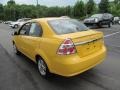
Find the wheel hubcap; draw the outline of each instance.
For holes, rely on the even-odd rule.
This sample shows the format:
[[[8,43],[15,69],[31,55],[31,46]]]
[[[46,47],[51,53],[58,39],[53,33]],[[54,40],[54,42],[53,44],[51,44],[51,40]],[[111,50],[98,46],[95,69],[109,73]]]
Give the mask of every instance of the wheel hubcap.
[[[42,62],[44,61],[40,59],[38,62],[38,68],[41,75],[45,76],[46,74],[46,66],[44,62]]]
[[[15,25],[15,29],[16,28],[19,26]]]

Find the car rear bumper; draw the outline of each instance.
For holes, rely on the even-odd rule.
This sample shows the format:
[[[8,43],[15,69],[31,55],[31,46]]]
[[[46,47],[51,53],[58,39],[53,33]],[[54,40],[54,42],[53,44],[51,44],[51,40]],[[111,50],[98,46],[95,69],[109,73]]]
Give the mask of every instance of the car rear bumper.
[[[62,59],[60,60],[59,58],[59,62],[54,62],[53,64],[53,68],[50,72],[63,76],[67,77],[74,76],[83,72],[87,70],[92,68],[101,62],[102,62],[106,55],[106,49],[103,45],[103,48],[99,51],[91,55],[89,55],[85,57],[81,58],[77,55],[73,55],[72,57],[68,58],[64,58],[64,60]]]

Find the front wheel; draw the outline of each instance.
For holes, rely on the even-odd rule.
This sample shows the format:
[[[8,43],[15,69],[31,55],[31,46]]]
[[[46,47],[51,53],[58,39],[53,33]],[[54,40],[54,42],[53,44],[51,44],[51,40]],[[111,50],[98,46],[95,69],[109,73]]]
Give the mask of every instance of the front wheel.
[[[39,72],[41,76],[46,78],[51,75],[50,74],[50,73],[48,69],[47,65],[42,58],[38,58],[37,62],[38,61],[37,63]]]
[[[13,50],[15,54],[19,55],[20,53],[17,48],[15,44],[13,44]]]
[[[15,29],[19,27],[18,26],[17,23],[14,27]]]

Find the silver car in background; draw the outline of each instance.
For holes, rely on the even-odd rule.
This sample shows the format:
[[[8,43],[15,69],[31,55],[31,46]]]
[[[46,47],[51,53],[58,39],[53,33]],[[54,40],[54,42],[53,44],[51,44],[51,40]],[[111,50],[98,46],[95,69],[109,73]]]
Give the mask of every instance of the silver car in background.
[[[22,26],[23,24],[29,20],[31,20],[31,18],[21,18],[23,19],[19,19],[15,22],[10,23],[9,26],[13,28],[17,28]]]

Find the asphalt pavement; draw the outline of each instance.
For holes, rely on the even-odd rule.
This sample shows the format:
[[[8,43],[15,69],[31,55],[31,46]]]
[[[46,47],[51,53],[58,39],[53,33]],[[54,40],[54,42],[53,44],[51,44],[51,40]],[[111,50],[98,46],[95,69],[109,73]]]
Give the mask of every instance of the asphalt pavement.
[[[40,76],[38,71],[37,68],[36,64],[31,61],[26,57],[23,55],[18,56],[13,53],[12,44],[11,39],[12,41],[12,37],[11,35],[14,30],[9,27],[9,26],[4,24],[0,24],[0,90],[120,90],[120,32],[120,25],[114,25],[110,28],[108,28],[104,27],[99,29],[97,28],[93,28],[96,30],[101,31],[104,33],[105,37],[105,43],[107,47],[108,51],[106,59],[105,58],[104,62],[90,70],[83,73],[79,75],[73,77],[67,78],[55,75],[54,76],[49,78],[50,79],[45,79]]]

